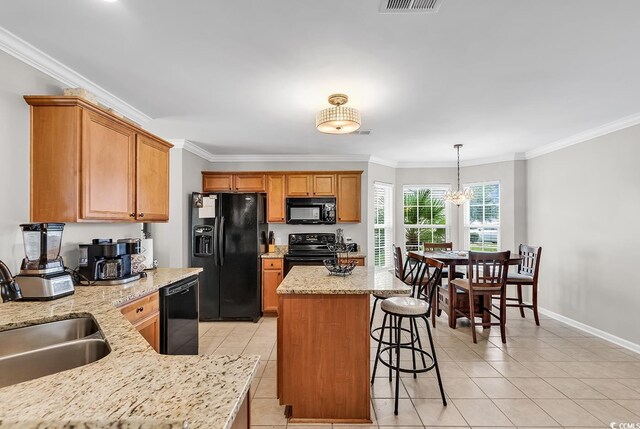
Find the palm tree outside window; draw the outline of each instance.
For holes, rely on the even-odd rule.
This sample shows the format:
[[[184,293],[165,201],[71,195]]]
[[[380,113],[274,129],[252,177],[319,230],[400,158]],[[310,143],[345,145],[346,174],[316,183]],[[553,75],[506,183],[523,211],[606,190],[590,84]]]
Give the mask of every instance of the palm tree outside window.
[[[448,241],[450,230],[447,208],[444,199],[444,194],[449,187],[442,185],[408,185],[403,188],[405,251],[418,250],[422,247],[422,243],[436,243]]]

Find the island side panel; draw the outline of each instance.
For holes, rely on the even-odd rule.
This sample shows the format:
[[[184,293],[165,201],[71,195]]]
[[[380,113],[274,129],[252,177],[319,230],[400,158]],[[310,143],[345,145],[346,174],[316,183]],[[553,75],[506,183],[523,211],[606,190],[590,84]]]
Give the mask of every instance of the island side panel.
[[[370,299],[368,294],[316,295],[304,295],[289,294],[280,296],[280,307],[278,333],[278,384],[281,404],[291,405],[291,422],[370,422],[370,352],[369,319]]]

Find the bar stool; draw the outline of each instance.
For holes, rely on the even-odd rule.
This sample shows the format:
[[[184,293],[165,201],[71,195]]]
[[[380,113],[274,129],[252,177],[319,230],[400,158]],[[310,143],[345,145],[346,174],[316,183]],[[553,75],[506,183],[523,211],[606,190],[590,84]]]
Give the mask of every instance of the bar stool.
[[[401,247],[393,245],[394,268],[395,276],[407,284],[412,286],[413,280],[416,276],[416,270],[419,268],[416,264],[410,265],[408,258],[403,265]],[[389,298],[389,295],[379,295],[374,293],[374,302],[370,319],[370,337],[379,342],[380,338],[377,334],[382,328],[373,329],[373,326],[376,309],[379,301]],[[407,293],[400,293],[394,296],[408,296],[414,292],[409,292]]]
[[[371,383],[374,384],[378,361],[389,368],[389,381],[392,381],[392,374],[395,370],[396,381],[395,390],[395,403],[394,414],[398,415],[400,372],[413,374],[416,379],[418,373],[423,373],[435,369],[443,404],[447,405],[429,322],[429,317],[434,292],[442,274],[443,263],[434,259],[424,258],[419,276],[418,284],[421,289],[417,296],[424,298],[402,297],[392,297],[383,301],[380,306],[384,314],[380,338],[378,343]],[[430,353],[423,350],[417,322],[420,318],[425,322],[430,344]],[[412,357],[412,368],[402,368],[401,363],[401,349],[410,350]],[[409,319],[409,331],[411,340],[403,343],[401,339],[402,331],[407,329],[401,326],[404,319]],[[383,341],[385,330],[389,331],[389,341]],[[421,367],[417,367],[417,355],[423,363]],[[383,358],[383,353],[388,353],[388,363]],[[392,359],[395,351],[395,365]],[[426,275],[427,281],[423,281]]]

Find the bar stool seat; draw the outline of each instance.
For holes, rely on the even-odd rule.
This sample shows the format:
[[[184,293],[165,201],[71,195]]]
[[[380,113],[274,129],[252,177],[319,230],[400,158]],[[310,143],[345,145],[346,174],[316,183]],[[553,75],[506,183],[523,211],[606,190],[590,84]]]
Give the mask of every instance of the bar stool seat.
[[[383,311],[397,315],[410,316],[414,316],[427,315],[429,308],[429,306],[425,300],[408,297],[391,297],[381,302],[381,308]]]
[[[408,292],[402,292],[394,293],[393,295],[385,294],[373,293],[374,298],[380,299],[381,300],[385,300],[390,298],[391,297],[398,297],[409,296],[413,293],[410,291],[406,291]]]

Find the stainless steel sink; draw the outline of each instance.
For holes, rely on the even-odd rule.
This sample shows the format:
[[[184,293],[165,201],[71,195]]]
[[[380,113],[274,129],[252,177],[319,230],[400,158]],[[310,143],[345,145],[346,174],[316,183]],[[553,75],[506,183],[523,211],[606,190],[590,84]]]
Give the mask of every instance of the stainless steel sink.
[[[18,328],[4,331],[0,331],[0,357],[16,354],[38,349],[52,345],[87,337],[91,335],[100,332],[98,326],[92,318],[88,317],[61,320]]]
[[[0,388],[70,369],[86,365],[101,359],[110,353],[110,349],[94,320],[90,318],[76,318],[19,328],[0,332]]]

